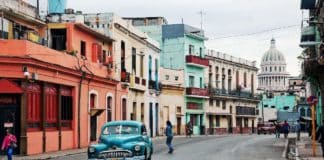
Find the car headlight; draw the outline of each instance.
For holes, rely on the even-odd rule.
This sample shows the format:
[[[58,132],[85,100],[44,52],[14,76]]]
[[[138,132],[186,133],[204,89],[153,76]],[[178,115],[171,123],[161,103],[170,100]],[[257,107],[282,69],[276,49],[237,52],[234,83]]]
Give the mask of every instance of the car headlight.
[[[138,145],[137,145],[134,147],[135,151],[140,151],[141,147]]]
[[[94,153],[95,152],[95,148],[94,147],[90,147],[89,149],[89,153]]]

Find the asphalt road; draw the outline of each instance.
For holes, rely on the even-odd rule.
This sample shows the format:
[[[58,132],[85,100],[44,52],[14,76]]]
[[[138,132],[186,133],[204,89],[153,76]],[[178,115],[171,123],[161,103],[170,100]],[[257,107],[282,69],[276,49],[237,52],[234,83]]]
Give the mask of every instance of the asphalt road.
[[[282,152],[283,154],[285,139],[275,139],[273,135],[232,135],[228,136],[205,136],[188,138],[182,137],[178,137],[174,139],[174,146],[175,150],[173,154],[167,154],[167,148],[165,144],[165,139],[161,138],[154,140],[154,153],[152,159],[155,160],[223,160],[285,160],[282,157]],[[64,157],[55,158],[55,160],[82,160],[87,158],[85,153],[82,154],[72,155]]]

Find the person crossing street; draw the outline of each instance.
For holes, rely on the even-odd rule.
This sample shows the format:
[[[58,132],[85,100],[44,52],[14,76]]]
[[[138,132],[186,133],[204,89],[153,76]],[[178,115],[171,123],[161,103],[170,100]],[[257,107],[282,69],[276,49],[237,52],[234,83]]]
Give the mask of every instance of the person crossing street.
[[[174,149],[172,145],[173,134],[172,129],[172,125],[170,121],[168,120],[166,123],[167,126],[165,132],[166,137],[167,135],[166,143],[169,149],[168,153],[171,154],[173,153]]]

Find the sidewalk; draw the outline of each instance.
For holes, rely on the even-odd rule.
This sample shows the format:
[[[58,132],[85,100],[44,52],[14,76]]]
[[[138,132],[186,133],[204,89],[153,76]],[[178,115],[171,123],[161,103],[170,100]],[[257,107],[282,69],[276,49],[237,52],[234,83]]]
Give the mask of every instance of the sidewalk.
[[[302,136],[300,141],[297,141],[296,145],[297,147],[297,158],[295,159],[308,160],[324,160],[324,158],[322,158],[322,153],[320,144],[316,142],[316,157],[313,157],[312,154],[312,144],[311,137],[306,136]]]
[[[87,152],[87,148],[84,148],[80,149],[74,149],[61,151],[51,152],[40,154],[28,156],[20,156],[18,155],[14,156],[14,160],[44,160],[48,159],[55,158],[59,157],[72,155],[85,153]],[[152,138],[153,143],[164,143],[164,142],[166,138],[165,136],[160,136]],[[226,135],[208,135],[209,136],[220,137],[229,136],[233,136],[236,134],[224,134]],[[181,136],[175,136],[175,138],[184,138],[187,136],[183,135],[179,135]],[[198,137],[207,136],[207,135],[194,135],[196,136],[192,136],[192,138]],[[6,157],[4,156],[0,156],[0,160],[6,160]]]

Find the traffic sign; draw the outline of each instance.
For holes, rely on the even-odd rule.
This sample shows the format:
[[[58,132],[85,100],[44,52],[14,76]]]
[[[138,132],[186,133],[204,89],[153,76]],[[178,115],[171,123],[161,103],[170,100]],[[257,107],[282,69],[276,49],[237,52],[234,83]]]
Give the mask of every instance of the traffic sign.
[[[316,105],[318,101],[317,97],[315,96],[309,96],[307,99],[307,103],[311,105]]]

